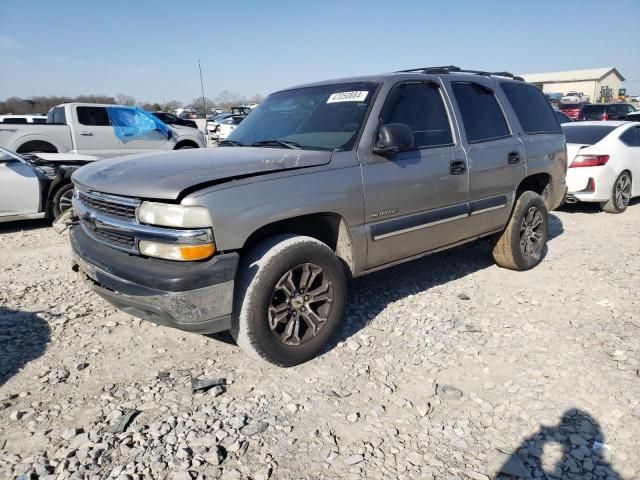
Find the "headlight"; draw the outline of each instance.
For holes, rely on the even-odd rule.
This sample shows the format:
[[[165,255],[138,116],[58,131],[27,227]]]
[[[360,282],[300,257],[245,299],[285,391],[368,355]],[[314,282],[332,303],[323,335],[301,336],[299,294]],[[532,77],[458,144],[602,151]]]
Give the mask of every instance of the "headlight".
[[[201,206],[179,205],[151,202],[143,202],[138,209],[138,219],[141,223],[180,228],[203,228],[212,227],[212,221],[209,212],[206,208]]]
[[[170,260],[183,261],[191,261],[202,260],[211,257],[215,252],[215,247],[212,243],[196,245],[182,245],[170,244],[152,241],[142,240],[139,243],[139,252],[144,255]]]

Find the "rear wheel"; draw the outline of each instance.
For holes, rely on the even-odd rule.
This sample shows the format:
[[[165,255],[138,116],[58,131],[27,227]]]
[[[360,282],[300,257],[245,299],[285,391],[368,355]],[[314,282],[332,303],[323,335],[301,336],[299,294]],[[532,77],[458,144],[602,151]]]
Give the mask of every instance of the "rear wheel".
[[[614,183],[610,198],[607,202],[602,202],[600,205],[602,210],[608,213],[613,213],[615,214],[624,212],[627,208],[631,198],[632,186],[632,180],[629,172],[624,171],[620,174]]]
[[[238,278],[234,317],[231,334],[242,349],[251,355],[280,366],[294,366],[316,357],[340,325],[347,297],[347,279],[340,260],[327,245],[311,237],[287,235],[267,240],[252,250],[243,261]]]
[[[548,215],[544,200],[536,192],[526,191],[518,198],[508,224],[497,240],[493,249],[493,256],[497,264],[502,267],[520,271],[530,269],[537,265],[542,259],[548,235]]]

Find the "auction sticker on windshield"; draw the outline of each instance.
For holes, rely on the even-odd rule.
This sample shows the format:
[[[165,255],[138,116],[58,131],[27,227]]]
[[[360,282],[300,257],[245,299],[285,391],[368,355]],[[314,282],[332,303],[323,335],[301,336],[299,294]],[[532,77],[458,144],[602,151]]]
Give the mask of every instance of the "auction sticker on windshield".
[[[360,102],[365,100],[369,92],[367,91],[349,91],[345,92],[340,92],[331,94],[328,99],[326,103],[349,102]]]

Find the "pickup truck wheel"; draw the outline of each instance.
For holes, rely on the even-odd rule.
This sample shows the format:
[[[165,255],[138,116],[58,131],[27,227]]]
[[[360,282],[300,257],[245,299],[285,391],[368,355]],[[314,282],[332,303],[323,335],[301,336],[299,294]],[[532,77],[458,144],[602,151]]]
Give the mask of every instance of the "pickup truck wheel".
[[[68,209],[72,207],[71,203],[74,189],[73,184],[69,183],[57,189],[52,200],[50,210],[50,217],[55,220],[58,217]]]
[[[239,346],[250,355],[284,367],[300,364],[317,356],[341,323],[347,296],[347,279],[341,261],[327,245],[311,237],[287,235],[268,239],[253,249],[243,261],[238,275],[234,319],[231,333]]]
[[[607,202],[602,202],[600,205],[601,209],[606,212],[615,214],[624,212],[627,208],[631,198],[632,186],[631,176],[627,171],[623,171],[617,178],[613,186],[610,198]]]
[[[493,256],[497,264],[502,267],[520,271],[530,269],[537,265],[542,259],[547,239],[548,229],[548,215],[544,200],[536,192],[526,191],[518,197],[510,219],[505,229],[497,240],[493,249]]]

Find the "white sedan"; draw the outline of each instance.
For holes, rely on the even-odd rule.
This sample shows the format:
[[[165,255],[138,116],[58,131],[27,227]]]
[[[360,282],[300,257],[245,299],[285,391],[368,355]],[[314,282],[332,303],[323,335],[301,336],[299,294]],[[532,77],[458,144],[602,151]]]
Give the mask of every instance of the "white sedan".
[[[0,147],[0,223],[17,220],[44,218],[55,219],[71,206],[71,200],[73,193],[73,186],[70,179],[72,173],[83,165],[101,159],[95,156],[65,153],[61,154],[41,153],[19,154]]]
[[[589,122],[578,122],[561,125],[566,137],[568,158],[567,185],[567,203],[574,203],[578,201],[599,203],[603,211],[611,213],[620,213],[626,210],[630,199],[640,195],[640,123],[625,121],[593,121]]]

